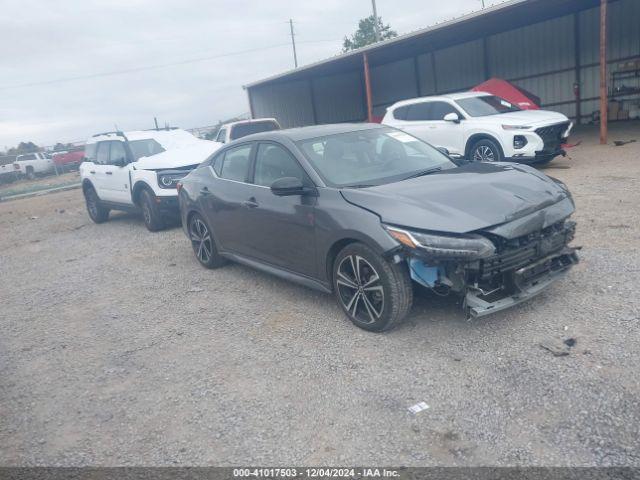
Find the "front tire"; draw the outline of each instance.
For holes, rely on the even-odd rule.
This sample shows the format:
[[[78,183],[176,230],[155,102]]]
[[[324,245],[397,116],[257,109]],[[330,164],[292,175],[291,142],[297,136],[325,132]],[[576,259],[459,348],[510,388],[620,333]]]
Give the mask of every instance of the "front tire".
[[[141,194],[140,199],[140,203],[143,215],[144,222],[146,227],[149,231],[154,232],[164,229],[164,220],[158,207],[155,197],[155,195],[148,190],[144,190]]]
[[[100,201],[94,188],[90,187],[85,190],[85,199],[88,213],[93,222],[98,224],[106,222],[108,220],[109,212],[110,210],[101,205]]]
[[[476,162],[499,162],[503,161],[503,155],[501,150],[497,143],[489,139],[482,139],[475,143],[470,150],[470,160]]]
[[[388,330],[396,326],[406,317],[412,306],[413,294],[411,280],[405,263],[394,264],[383,258],[366,245],[359,243],[354,243],[345,247],[336,258],[333,269],[333,287],[338,303],[354,325],[369,331],[380,332]]]
[[[195,255],[201,265],[207,268],[212,269],[219,268],[227,263],[226,259],[219,255],[210,229],[207,223],[200,214],[196,213],[190,216],[189,225],[189,235]]]

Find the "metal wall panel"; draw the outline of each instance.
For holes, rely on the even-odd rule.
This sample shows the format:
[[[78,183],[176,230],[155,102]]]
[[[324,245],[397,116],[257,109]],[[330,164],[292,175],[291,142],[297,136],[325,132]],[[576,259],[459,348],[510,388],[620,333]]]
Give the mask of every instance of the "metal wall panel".
[[[600,75],[599,66],[592,66],[592,67],[581,68],[581,98],[588,98],[599,97]]]
[[[469,42],[444,49],[435,52],[435,66],[438,92],[451,92],[463,89],[467,89],[484,81],[484,70],[483,41],[480,39],[475,41]]]
[[[609,4],[609,20],[608,27],[609,37],[608,54],[610,59],[616,59],[640,55],[640,1],[636,0],[623,0]]]
[[[436,92],[435,73],[433,67],[432,53],[427,53],[417,57],[418,70],[420,82],[420,90],[419,94],[422,96],[434,95]]]
[[[535,77],[514,81],[515,84],[539,96],[544,104],[554,103],[575,100],[575,95],[573,90],[573,86],[575,79],[575,70],[570,70],[564,72]]]
[[[539,74],[574,66],[574,49],[573,16],[569,15],[488,37],[490,75],[502,78],[516,78]],[[546,92],[538,92],[539,95]]]
[[[257,87],[251,89],[251,95],[254,113],[254,117],[272,117],[276,118],[283,128],[310,125],[314,124],[310,84],[308,81],[296,81],[279,84],[275,84]]]
[[[621,0],[608,5],[609,18],[608,23],[608,45],[607,54],[610,60],[640,55],[640,0]],[[600,27],[599,8],[593,8],[580,13],[580,21],[581,65],[595,64],[599,62],[599,31]]]
[[[314,103],[318,124],[352,121],[363,121],[366,116],[363,82],[360,72],[350,72],[345,74],[322,77],[313,79]]]
[[[416,97],[418,94],[417,90],[416,75],[413,58],[410,58],[370,68],[373,105],[377,107],[390,105],[400,100]]]

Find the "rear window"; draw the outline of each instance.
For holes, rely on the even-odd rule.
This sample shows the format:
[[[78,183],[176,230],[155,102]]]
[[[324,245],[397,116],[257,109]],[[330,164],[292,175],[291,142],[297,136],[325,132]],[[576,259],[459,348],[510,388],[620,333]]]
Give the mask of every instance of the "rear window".
[[[270,131],[279,130],[279,127],[277,123],[273,121],[262,121],[260,122],[255,122],[239,124],[233,126],[231,132],[230,138],[233,140],[247,136],[255,133],[266,132]]]
[[[393,110],[393,117],[398,120],[406,120],[409,107],[408,105],[400,107],[399,107]]]
[[[160,153],[164,152],[165,150],[156,140],[152,139],[144,139],[138,140],[129,141],[129,145],[133,154],[135,161],[143,157],[150,156]]]

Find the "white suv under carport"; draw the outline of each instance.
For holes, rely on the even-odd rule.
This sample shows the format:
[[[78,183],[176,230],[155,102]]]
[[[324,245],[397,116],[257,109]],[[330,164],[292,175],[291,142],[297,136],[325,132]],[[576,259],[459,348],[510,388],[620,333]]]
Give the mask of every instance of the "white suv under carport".
[[[572,124],[566,116],[560,113],[542,110],[524,110],[499,97],[490,94],[477,92],[468,92],[447,95],[418,98],[398,102],[388,108],[382,123],[403,130],[436,146],[447,149],[452,157],[462,157],[474,161],[510,161],[539,165],[547,163],[557,156],[566,154],[561,147],[569,135]]]

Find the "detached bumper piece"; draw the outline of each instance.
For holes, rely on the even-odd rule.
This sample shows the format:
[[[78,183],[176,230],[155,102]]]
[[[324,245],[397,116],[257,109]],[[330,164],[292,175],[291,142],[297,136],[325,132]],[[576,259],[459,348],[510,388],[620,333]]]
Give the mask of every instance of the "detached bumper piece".
[[[507,290],[501,289],[486,293],[479,290],[469,290],[465,297],[465,303],[471,317],[480,317],[498,312],[530,299],[540,293],[562,277],[575,264],[579,261],[575,249],[566,246],[559,252],[539,260],[534,263],[518,269],[511,273],[511,278],[508,283],[511,287]]]

